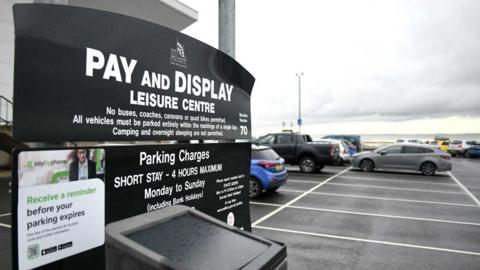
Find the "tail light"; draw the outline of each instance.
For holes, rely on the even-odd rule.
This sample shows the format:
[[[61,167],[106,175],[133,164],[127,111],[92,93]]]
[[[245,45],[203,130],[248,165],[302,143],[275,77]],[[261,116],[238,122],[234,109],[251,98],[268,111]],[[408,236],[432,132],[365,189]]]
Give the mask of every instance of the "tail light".
[[[338,146],[336,145],[332,145],[334,144],[330,145],[329,153],[330,151],[330,156],[335,156],[336,152],[338,152]]]
[[[260,166],[265,167],[263,168],[268,168],[275,167],[276,163],[267,161],[261,161],[257,163]]]
[[[450,160],[451,158],[451,156],[447,154],[443,154],[439,156],[443,159],[445,159]]]

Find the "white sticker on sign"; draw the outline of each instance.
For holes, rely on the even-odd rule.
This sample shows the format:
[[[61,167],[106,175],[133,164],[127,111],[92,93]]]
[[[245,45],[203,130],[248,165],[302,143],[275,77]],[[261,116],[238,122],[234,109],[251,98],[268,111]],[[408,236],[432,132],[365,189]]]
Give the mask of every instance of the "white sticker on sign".
[[[104,182],[98,178],[79,181],[61,182],[54,184],[28,186],[19,188],[18,195],[18,260],[20,269],[29,269],[41,266],[82,252],[103,245],[105,241],[105,189]]]

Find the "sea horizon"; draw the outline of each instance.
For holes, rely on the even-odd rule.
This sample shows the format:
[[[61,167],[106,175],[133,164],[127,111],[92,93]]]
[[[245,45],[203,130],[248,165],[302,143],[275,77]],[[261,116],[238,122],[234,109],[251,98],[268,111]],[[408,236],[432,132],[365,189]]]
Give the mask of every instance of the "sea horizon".
[[[409,134],[391,133],[387,133],[383,134],[348,134],[351,135],[357,135],[361,136],[361,141],[395,141],[398,139],[418,139],[423,141],[432,140],[437,136],[446,137],[452,140],[473,140],[480,141],[480,133],[413,133]],[[313,134],[311,135],[314,140],[321,139],[322,137],[331,134]]]

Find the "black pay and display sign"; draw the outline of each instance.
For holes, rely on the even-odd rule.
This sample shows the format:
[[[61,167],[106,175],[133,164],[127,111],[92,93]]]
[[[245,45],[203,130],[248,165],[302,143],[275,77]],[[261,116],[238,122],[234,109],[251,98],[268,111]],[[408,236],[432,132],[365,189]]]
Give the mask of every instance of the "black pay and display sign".
[[[253,76],[233,59],[220,51],[176,31],[148,22],[127,16],[83,8],[55,5],[25,5],[14,5],[15,38],[14,109],[14,138],[21,141],[105,141],[176,140],[207,139],[246,139],[251,138],[250,95],[254,82]]]
[[[15,152],[15,178],[13,189],[13,206],[14,268],[29,269],[38,267],[46,269],[104,269],[105,259],[104,247],[105,239],[105,226],[111,223],[144,213],[157,210],[177,204],[190,206],[231,225],[251,231],[248,200],[249,184],[248,178],[250,166],[250,143],[236,143],[234,144],[196,144],[132,146],[118,146],[98,148],[72,149],[24,150]]]

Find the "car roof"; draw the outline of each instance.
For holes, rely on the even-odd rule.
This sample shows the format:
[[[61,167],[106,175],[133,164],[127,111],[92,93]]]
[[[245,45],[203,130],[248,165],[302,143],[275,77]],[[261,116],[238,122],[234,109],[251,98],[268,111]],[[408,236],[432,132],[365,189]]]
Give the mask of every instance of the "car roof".
[[[354,135],[342,134],[332,134],[328,135],[322,137],[324,138],[331,137],[354,137],[359,138],[362,136],[358,135]]]
[[[416,147],[429,148],[436,148],[435,145],[424,144],[414,143],[395,143],[387,146],[407,146],[412,147],[412,146]]]

